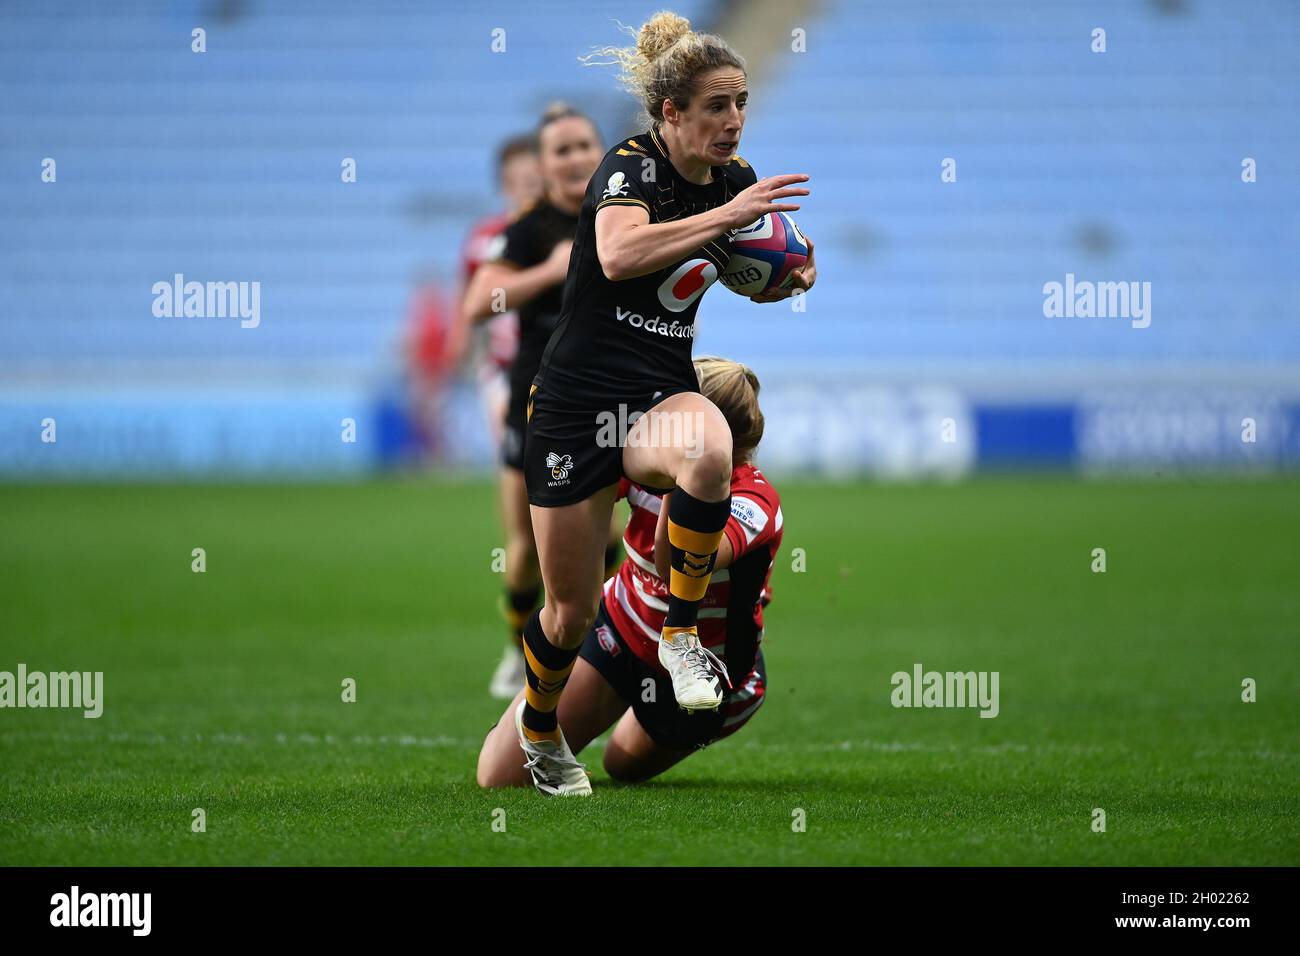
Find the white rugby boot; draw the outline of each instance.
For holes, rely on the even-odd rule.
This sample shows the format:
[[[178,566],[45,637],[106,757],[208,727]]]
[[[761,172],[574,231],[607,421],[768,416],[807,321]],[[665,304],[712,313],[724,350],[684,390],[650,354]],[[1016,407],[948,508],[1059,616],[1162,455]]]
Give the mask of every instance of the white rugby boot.
[[[493,698],[509,700],[513,698],[526,681],[524,655],[521,649],[513,645],[508,645],[491,678],[489,692]]]
[[[723,700],[724,686],[718,674],[730,685],[725,665],[719,658],[701,644],[696,629],[678,631],[672,641],[660,639],[657,657],[671,677],[676,701],[681,708],[690,712],[701,710],[717,710]]]
[[[530,772],[536,788],[544,794],[555,796],[588,796],[592,791],[590,780],[584,765],[576,760],[562,735],[559,744],[548,741],[532,741],[525,735],[522,721],[526,701],[520,701],[515,711],[515,724],[520,745],[528,759],[524,765]]]

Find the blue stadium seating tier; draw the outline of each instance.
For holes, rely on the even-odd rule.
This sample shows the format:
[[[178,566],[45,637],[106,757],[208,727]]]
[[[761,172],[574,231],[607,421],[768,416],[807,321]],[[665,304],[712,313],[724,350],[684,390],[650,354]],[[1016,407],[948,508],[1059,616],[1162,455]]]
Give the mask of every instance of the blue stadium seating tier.
[[[762,174],[808,171],[815,194],[796,218],[816,241],[822,279],[803,316],[713,290],[703,304],[698,347],[750,360],[1184,362],[1300,361],[1300,272],[1294,266],[1300,218],[1300,4],[1273,2],[940,2],[832,0],[807,23],[807,53],[786,52],[753,101],[741,151]],[[609,141],[630,131],[633,102],[616,89],[610,69],[582,67],[576,55],[619,38],[608,3],[251,3],[232,5],[241,15],[222,19],[219,4],[155,2],[53,4],[15,0],[0,6],[0,273],[5,291],[0,363],[206,360],[327,363],[363,373],[392,363],[416,275],[450,277],[467,223],[497,207],[488,167],[500,136],[530,126],[548,99],[566,97],[596,114]],[[255,335],[218,322],[153,318],[150,286],[179,272],[198,280],[260,280],[263,322]],[[1041,286],[1072,272],[1080,279],[1151,281],[1154,323],[1139,334],[1116,322],[1044,319]],[[706,25],[714,4],[678,1],[672,7]],[[617,5],[623,22],[637,23],[662,3]],[[358,183],[340,183],[342,157],[358,160]],[[207,29],[207,53],[190,52],[192,27]],[[40,182],[42,158],[57,159],[57,184]],[[1240,181],[1245,156],[1258,160],[1258,183]],[[957,182],[939,182],[944,157],[957,160]],[[489,51],[493,28],[506,29],[507,53]],[[1107,52],[1090,51],[1090,31],[1106,28]]]

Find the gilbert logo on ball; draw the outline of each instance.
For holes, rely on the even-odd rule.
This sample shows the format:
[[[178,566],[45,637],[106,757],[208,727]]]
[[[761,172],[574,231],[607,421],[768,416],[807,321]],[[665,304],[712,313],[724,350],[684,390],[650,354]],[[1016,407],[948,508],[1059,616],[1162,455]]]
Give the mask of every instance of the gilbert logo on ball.
[[[791,282],[791,273],[806,263],[808,250],[807,242],[790,215],[784,212],[766,214],[749,226],[735,231],[732,241],[732,253],[726,269],[719,280],[732,291],[745,296],[757,295],[770,290],[788,288]]]

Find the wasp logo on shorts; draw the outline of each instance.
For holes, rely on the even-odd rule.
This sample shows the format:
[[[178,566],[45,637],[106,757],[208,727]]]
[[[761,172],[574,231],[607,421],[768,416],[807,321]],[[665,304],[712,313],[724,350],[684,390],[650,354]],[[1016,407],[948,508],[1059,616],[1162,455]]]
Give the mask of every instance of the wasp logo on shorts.
[[[547,455],[545,462],[546,466],[551,469],[552,478],[558,481],[566,480],[573,466],[573,462],[570,455],[552,452]]]
[[[628,190],[628,187],[625,181],[625,174],[620,171],[612,174],[607,181],[607,187],[602,194],[602,199],[626,195]]]
[[[682,312],[699,298],[703,293],[718,277],[718,270],[715,264],[706,259],[699,258],[686,261],[676,268],[660,285],[658,289],[659,302],[667,309],[674,312]]]

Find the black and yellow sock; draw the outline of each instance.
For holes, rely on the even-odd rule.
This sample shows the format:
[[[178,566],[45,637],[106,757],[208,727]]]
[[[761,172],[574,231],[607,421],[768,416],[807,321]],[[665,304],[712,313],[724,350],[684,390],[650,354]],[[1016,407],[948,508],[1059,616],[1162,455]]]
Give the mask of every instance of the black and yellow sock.
[[[707,589],[731,506],[730,495],[718,502],[702,502],[679,487],[673,491],[669,501],[668,534],[671,550],[670,596],[663,634],[670,642],[677,631],[695,628],[698,607]]]
[[[512,643],[517,647],[522,647],[522,638],[524,627],[538,603],[541,593],[541,585],[517,590],[507,588],[500,608],[508,626]]]
[[[530,740],[536,741],[545,739],[559,742],[560,734],[556,714],[560,696],[578,654],[579,648],[568,650],[552,645],[542,629],[539,608],[529,619],[523,631],[523,644],[527,684],[524,711],[522,720],[525,734]]]

